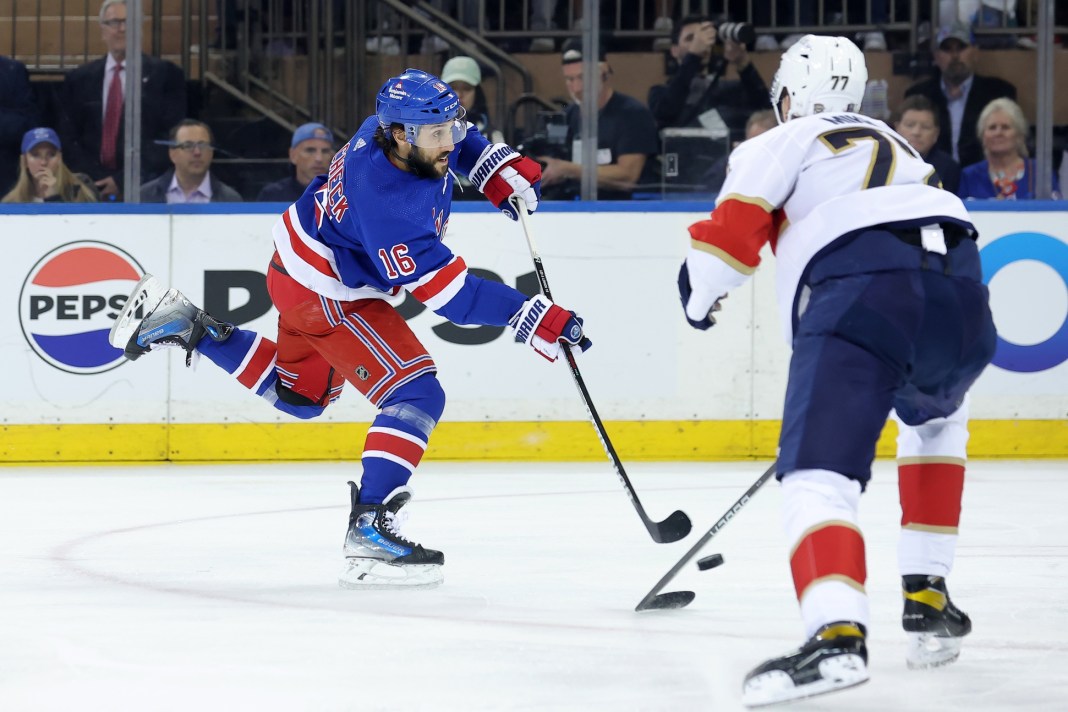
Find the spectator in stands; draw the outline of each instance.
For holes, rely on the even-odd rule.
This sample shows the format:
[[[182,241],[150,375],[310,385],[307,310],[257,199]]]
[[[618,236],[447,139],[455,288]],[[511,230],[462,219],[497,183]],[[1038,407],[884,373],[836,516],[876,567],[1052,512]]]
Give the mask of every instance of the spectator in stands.
[[[63,161],[60,138],[52,128],[40,127],[28,130],[22,138],[18,180],[13,189],[4,196],[3,203],[75,202],[97,202],[99,196],[89,177],[82,174],[74,175]]]
[[[72,169],[90,174],[104,199],[121,200],[124,166],[124,98],[126,94],[126,0],[104,0],[100,10],[101,35],[107,51],[106,56],[76,68],[64,79],[59,131],[67,150],[67,157]],[[172,63],[142,53],[141,59],[142,91],[141,114],[141,138],[142,176],[155,176],[167,169],[166,156],[155,142],[166,138],[168,130],[186,115],[185,77],[181,69]]]
[[[773,109],[767,109],[755,112],[747,120],[745,132],[745,141],[757,136],[775,127],[778,123]],[[718,192],[725,181],[729,159],[729,155],[717,160],[706,173],[706,183],[710,191]],[[736,148],[740,142],[735,142],[731,149]]]
[[[143,203],[192,204],[203,204],[211,202],[241,202],[242,198],[236,190],[211,176],[210,169],[214,150],[211,130],[205,123],[192,119],[183,119],[171,131],[167,143],[170,147],[168,154],[173,167],[161,176],[142,185],[140,191],[140,198]]]
[[[963,167],[982,160],[982,149],[973,129],[981,111],[993,99],[1005,97],[1015,100],[1017,91],[1012,84],[999,78],[976,75],[975,68],[979,53],[972,30],[965,23],[955,22],[939,30],[934,47],[934,61],[939,70],[938,75],[913,85],[906,92],[906,96],[923,95],[933,102],[939,111],[939,124],[942,128],[936,145],[951,155]]]
[[[19,143],[24,133],[39,121],[38,112],[26,67],[20,62],[8,57],[0,57],[0,190],[5,190],[15,181],[19,168],[20,159],[18,149]]]
[[[1032,199],[1036,197],[1034,160],[1030,159],[1026,141],[1028,133],[1028,124],[1018,104],[1008,98],[1000,98],[992,101],[983,109],[977,124],[977,133],[986,159],[963,169],[958,194],[963,199],[983,199],[1016,200]],[[1053,198],[1060,198],[1060,187],[1058,178],[1055,173],[1052,177]]]
[[[494,127],[490,121],[486,97],[481,85],[481,69],[475,60],[466,56],[456,56],[447,61],[442,69],[441,78],[453,88],[466,112],[466,120],[476,125],[482,135],[493,143],[504,143],[503,133]]]
[[[466,56],[456,56],[445,62],[441,75],[442,80],[449,84],[456,93],[466,112],[466,120],[475,125],[483,136],[493,143],[505,143],[503,133],[494,127],[489,118],[487,101],[481,85],[481,69],[475,60]],[[454,183],[454,200],[469,200],[481,198],[481,194],[471,183],[467,176],[458,173]]]
[[[288,157],[294,168],[292,176],[264,185],[255,200],[262,202],[278,202],[291,203],[296,201],[315,177],[321,174],[325,175],[335,151],[333,133],[321,123],[310,122],[300,126],[293,132]]]
[[[701,14],[685,17],[672,31],[671,56],[678,62],[678,68],[666,84],[654,86],[649,91],[648,104],[660,128],[698,126],[713,127],[716,113],[730,129],[732,140],[743,140],[747,118],[755,111],[770,108],[769,90],[750,59],[744,44],[723,40],[723,56],[713,53],[718,30],[709,17]],[[729,64],[738,72],[739,80],[723,81],[722,77]]]
[[[628,200],[640,183],[650,163],[649,158],[659,153],[655,121],[648,109],[637,100],[614,90],[612,83],[612,69],[602,57],[599,63],[600,79],[598,126],[597,181],[599,200]],[[581,125],[581,103],[583,95],[583,67],[581,50],[570,46],[562,55],[564,81],[573,101],[565,110],[568,127],[566,145],[571,146],[571,160],[539,155],[538,160],[543,164],[542,187],[545,199],[573,199],[578,196],[582,172]]]
[[[895,130],[904,137],[926,162],[935,168],[944,189],[956,193],[960,183],[961,167],[947,152],[936,146],[940,131],[938,111],[932,102],[923,95],[913,95],[905,99],[901,104],[891,122]]]

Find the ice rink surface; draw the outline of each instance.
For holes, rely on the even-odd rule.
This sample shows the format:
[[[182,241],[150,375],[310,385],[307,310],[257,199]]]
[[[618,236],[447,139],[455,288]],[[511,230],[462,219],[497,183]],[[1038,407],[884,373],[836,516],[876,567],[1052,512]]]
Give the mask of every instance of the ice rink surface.
[[[607,463],[424,463],[416,477],[407,534],[446,553],[445,584],[431,591],[343,591],[336,584],[348,511],[347,479],[359,474],[359,463],[0,468],[0,519],[3,574],[0,578],[0,711],[457,710],[738,710],[742,677],[752,667],[799,644],[801,631],[778,517],[780,494],[773,480],[701,553],[723,553],[726,564],[706,573],[689,566],[667,590],[695,590],[697,598],[686,610],[634,613],[636,603],[762,472],[768,463],[630,464],[627,469],[652,518],[661,519],[680,507],[694,520],[694,532],[680,543],[653,544]],[[860,688],[773,709],[956,712],[1068,709],[1068,464],[1061,462],[972,462],[969,467],[956,569],[949,581],[953,599],[972,616],[975,628],[955,666],[913,673],[904,667],[896,552],[898,521],[896,471],[891,461],[880,461],[860,511],[867,545],[872,621],[869,642],[871,681]]]

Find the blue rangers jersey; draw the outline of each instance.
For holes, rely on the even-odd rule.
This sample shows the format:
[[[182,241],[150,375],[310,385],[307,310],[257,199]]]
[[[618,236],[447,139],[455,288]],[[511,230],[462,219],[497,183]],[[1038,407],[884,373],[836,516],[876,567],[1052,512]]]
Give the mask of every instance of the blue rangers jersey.
[[[470,275],[465,262],[442,242],[449,222],[455,170],[468,174],[488,143],[473,125],[449,156],[450,171],[442,179],[422,178],[396,167],[373,139],[379,121],[372,115],[335,155],[326,176],[318,176],[273,227],[275,247],[288,274],[303,286],[330,299],[345,301],[373,298],[399,303],[404,289],[435,312],[457,324],[505,325],[527,299],[514,288]]]

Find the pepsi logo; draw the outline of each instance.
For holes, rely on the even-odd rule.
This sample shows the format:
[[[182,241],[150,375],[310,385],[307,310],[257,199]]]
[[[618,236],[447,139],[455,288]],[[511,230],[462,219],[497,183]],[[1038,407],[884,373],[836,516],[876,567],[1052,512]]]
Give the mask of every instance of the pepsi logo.
[[[57,369],[76,374],[96,374],[113,369],[125,362],[122,351],[109,345],[108,335],[112,325],[124,306],[129,293],[145,272],[132,256],[113,245],[96,241],[79,241],[62,245],[43,256],[28,273],[20,292],[19,303],[20,326],[29,346],[43,360]]]

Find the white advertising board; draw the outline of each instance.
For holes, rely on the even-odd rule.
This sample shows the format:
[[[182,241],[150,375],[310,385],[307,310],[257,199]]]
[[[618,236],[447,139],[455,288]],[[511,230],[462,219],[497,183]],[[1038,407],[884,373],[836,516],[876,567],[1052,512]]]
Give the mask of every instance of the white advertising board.
[[[193,301],[273,338],[275,313],[269,309],[263,284],[274,214],[0,214],[0,226],[10,248],[0,269],[2,298],[15,308],[0,310],[0,352],[9,378],[0,413],[4,423],[111,423],[282,422],[288,419],[252,397],[223,372],[203,360],[195,371],[183,367],[181,353],[154,354],[130,364],[100,345],[115,314],[115,297],[126,294],[141,271],[150,271],[184,290]],[[555,299],[584,317],[595,348],[580,357],[582,372],[604,420],[771,420],[779,418],[790,351],[781,339],[774,299],[774,258],[767,252],[754,280],[727,300],[717,326],[709,332],[695,332],[683,321],[676,286],[678,268],[687,244],[685,227],[703,215],[696,212],[544,212],[531,221]],[[1065,212],[975,212],[985,264],[996,266],[990,282],[994,315],[1003,340],[996,363],[983,376],[973,392],[973,418],[1061,419],[1068,415],[1068,288],[1068,225]],[[586,414],[566,368],[546,362],[510,340],[506,329],[453,326],[409,300],[410,323],[436,360],[448,398],[446,421],[583,420]],[[521,228],[493,212],[455,212],[446,235],[450,246],[480,273],[531,290],[537,285]],[[373,411],[351,388],[324,418],[339,421],[366,421]]]

